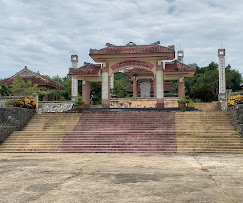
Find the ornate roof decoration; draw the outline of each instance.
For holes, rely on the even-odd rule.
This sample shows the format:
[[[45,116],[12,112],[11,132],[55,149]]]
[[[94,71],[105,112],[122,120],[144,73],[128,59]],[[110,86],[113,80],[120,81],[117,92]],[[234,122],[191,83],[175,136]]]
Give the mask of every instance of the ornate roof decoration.
[[[106,47],[115,47],[115,45],[114,44],[106,43]]]
[[[134,43],[132,42],[128,42],[130,43],[126,44],[126,46],[138,46]]]
[[[127,54],[140,54],[159,53],[167,53],[174,52],[174,45],[166,47],[160,45],[160,41],[158,41],[149,45],[136,45],[135,43],[131,42],[130,42],[124,46],[116,46],[112,44],[108,43],[106,43],[106,47],[102,49],[99,50],[95,49],[90,49],[90,55],[108,55]]]

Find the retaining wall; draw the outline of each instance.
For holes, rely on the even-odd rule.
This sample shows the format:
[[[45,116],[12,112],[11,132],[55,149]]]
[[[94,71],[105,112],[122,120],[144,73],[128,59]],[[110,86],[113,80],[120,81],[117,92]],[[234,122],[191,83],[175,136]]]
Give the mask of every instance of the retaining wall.
[[[232,119],[235,127],[237,128],[237,130],[241,132],[242,135],[243,133],[243,104],[239,104],[231,107],[228,107],[228,109],[230,113]]]
[[[16,130],[20,130],[30,119],[35,113],[35,110],[31,109],[22,108],[16,107],[11,107],[9,108],[0,108],[0,143],[2,143],[12,132]]]
[[[39,114],[44,113],[49,113],[62,112],[66,112],[71,110],[73,105],[73,102],[39,102],[40,104],[40,109],[39,107],[38,112]]]

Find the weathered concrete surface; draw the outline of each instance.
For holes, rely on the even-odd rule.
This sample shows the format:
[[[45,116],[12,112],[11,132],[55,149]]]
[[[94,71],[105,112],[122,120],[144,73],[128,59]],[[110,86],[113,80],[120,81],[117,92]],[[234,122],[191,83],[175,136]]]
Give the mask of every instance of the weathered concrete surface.
[[[64,203],[73,202],[92,203],[127,202],[138,203],[145,202],[149,203],[174,202],[200,202],[207,203],[218,202],[222,203],[237,202],[243,202],[243,162],[242,155],[208,154],[198,154],[194,155],[180,154],[19,154],[0,154],[0,202],[9,203],[18,202],[53,202]]]

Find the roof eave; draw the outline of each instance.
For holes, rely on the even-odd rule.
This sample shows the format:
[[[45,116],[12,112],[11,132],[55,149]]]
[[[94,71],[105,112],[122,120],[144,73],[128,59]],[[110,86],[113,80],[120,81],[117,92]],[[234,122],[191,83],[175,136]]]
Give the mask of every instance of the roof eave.
[[[139,58],[145,58],[149,57],[156,58],[162,58],[164,60],[173,60],[175,57],[175,52],[171,52],[173,51],[169,52],[149,53],[145,53],[127,54],[108,54],[110,55],[104,54],[89,54],[89,55],[95,62],[100,63],[104,62],[111,59],[112,60],[117,59],[132,58],[130,59]]]

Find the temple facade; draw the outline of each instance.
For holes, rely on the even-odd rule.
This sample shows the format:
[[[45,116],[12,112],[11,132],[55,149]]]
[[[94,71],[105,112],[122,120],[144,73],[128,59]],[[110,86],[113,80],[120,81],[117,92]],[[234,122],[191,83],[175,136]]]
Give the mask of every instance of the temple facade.
[[[110,91],[114,86],[114,73],[126,68],[125,73],[129,78],[132,83],[132,87],[128,87],[127,90],[132,90],[132,95],[133,101],[139,100],[143,100],[144,98],[148,98],[152,99],[156,108],[165,108],[165,99],[164,94],[165,90],[172,85],[171,81],[178,80],[178,98],[183,98],[185,94],[185,87],[184,78],[193,76],[196,68],[190,65],[183,64],[183,59],[184,55],[183,51],[178,51],[178,60],[175,60],[175,51],[174,46],[161,46],[159,41],[149,45],[136,45],[135,43],[131,42],[124,46],[117,46],[107,43],[105,48],[99,50],[95,49],[90,49],[90,57],[98,64],[85,63],[82,67],[78,68],[78,55],[71,55],[72,68],[69,69],[69,74],[72,78],[72,99],[75,100],[78,95],[78,80],[82,80],[82,96],[85,103],[82,107],[89,108],[90,106],[90,82],[102,82],[102,108],[111,108],[111,96]]]
[[[34,72],[27,68],[27,66],[24,66],[26,67],[12,76],[1,81],[0,82],[2,84],[12,85],[12,84],[14,80],[17,76],[21,76],[22,80],[26,81],[24,82],[31,81],[33,85],[36,84],[37,84],[37,89],[42,90],[40,91],[53,90],[65,90],[65,87],[47,77],[43,75],[42,75],[38,72]]]

